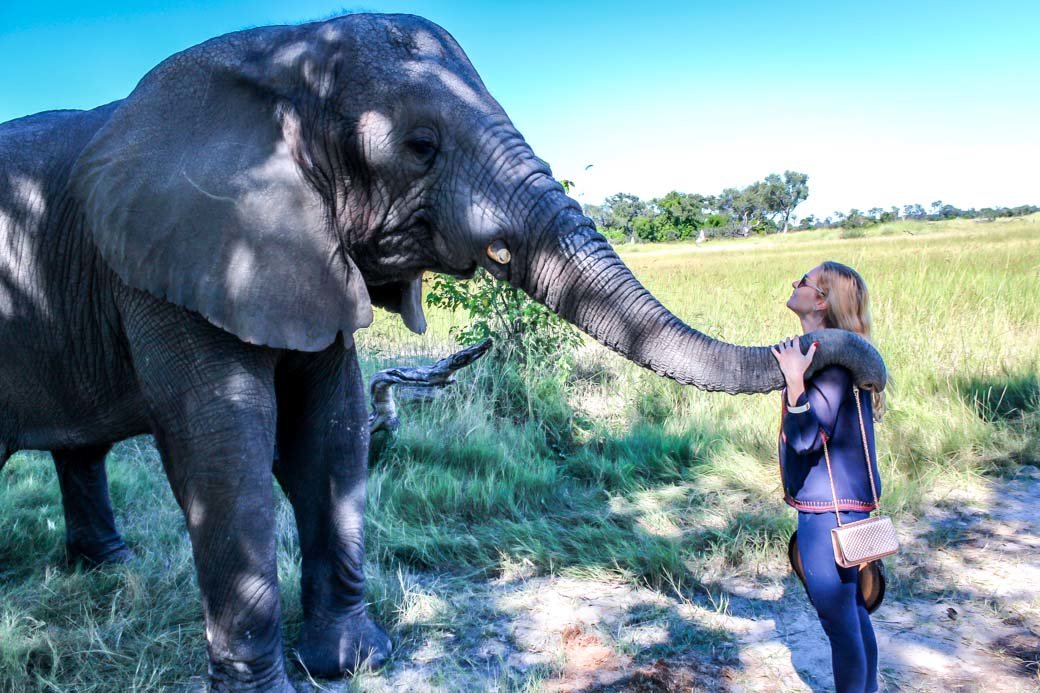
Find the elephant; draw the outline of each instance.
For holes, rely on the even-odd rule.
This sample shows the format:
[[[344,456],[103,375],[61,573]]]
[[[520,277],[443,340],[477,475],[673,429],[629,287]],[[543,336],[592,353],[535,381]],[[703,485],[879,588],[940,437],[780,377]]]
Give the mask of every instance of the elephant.
[[[339,676],[387,661],[393,645],[365,608],[364,519],[369,432],[354,333],[372,323],[373,304],[398,314],[412,331],[423,332],[422,277],[428,271],[469,278],[479,266],[519,288],[611,349],[658,374],[710,391],[754,393],[780,389],[784,380],[767,347],[741,347],[714,340],[681,322],[643,287],[526,143],[451,35],[426,19],[408,15],[355,14],[307,24],[253,28],[212,39],[167,58],[143,77],[127,98],[90,110],[49,111],[0,124],[0,465],[17,449],[52,450],[61,481],[69,553],[91,563],[126,560],[132,555],[115,530],[104,471],[104,454],[115,441],[150,432],[188,529],[202,600],[213,690],[293,690],[284,661],[275,555],[274,480],[292,504],[300,541],[303,624],[296,650],[303,665],[315,676]],[[820,343],[811,371],[836,363],[848,368],[862,387],[884,387],[885,366],[872,346],[849,332],[825,330],[801,338]]]

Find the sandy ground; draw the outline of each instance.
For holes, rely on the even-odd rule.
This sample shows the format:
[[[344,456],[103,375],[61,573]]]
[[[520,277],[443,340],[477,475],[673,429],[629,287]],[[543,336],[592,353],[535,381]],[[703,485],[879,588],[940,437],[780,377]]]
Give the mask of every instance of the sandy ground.
[[[828,643],[796,577],[728,577],[707,585],[690,600],[628,585],[590,579],[514,576],[489,583],[418,575],[401,578],[408,594],[394,661],[381,671],[360,675],[350,684],[320,682],[320,689],[378,691],[825,691],[833,689]],[[1040,691],[1040,470],[1026,466],[1015,478],[992,480],[983,496],[961,497],[938,494],[924,518],[899,530],[904,546],[889,577],[889,595],[873,620],[880,647],[881,691]],[[310,682],[299,681],[300,690],[314,690]]]

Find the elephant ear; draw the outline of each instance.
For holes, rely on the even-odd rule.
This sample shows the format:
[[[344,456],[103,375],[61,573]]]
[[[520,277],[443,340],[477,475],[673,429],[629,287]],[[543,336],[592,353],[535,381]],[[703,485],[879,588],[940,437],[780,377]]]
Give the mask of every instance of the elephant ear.
[[[330,345],[341,330],[346,336],[372,322],[371,301],[360,271],[347,253],[332,220],[336,217],[310,180],[316,178],[298,110],[279,82],[292,83],[285,67],[265,58],[263,39],[250,46],[233,34],[171,57],[146,76],[84,150],[71,172],[72,190],[83,206],[86,224],[103,258],[126,284],[202,314],[207,320],[250,343],[314,352]]]

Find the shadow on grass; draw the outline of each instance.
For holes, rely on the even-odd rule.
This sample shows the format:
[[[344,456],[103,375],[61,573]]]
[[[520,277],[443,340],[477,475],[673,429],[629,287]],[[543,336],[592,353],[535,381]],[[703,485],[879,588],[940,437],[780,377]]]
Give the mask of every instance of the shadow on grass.
[[[0,576],[4,596],[0,604],[0,690],[156,690],[179,686],[205,670],[205,644],[201,605],[182,516],[173,499],[149,438],[120,442],[109,458],[109,478],[117,525],[138,556],[132,563],[89,570],[67,567],[64,545],[64,522],[57,480],[49,453],[21,452],[5,469],[0,479]]]
[[[386,678],[399,668],[452,658],[451,671],[488,671],[502,679],[522,682],[526,668],[481,652],[488,641],[498,637],[492,626],[516,617],[490,602],[473,606],[498,586],[510,586],[510,574],[617,580],[650,587],[672,601],[670,607],[632,606],[616,622],[632,631],[651,621],[662,626],[663,638],[629,639],[623,646],[637,668],[615,683],[590,683],[587,690],[625,690],[616,686],[691,677],[695,687],[717,674],[715,666],[741,671],[732,634],[680,615],[677,604],[703,596],[703,558],[715,557],[717,569],[746,573],[761,557],[781,553],[794,522],[793,513],[755,484],[756,465],[774,464],[764,443],[732,449],[736,432],[703,426],[637,425],[620,434],[595,434],[564,450],[554,443],[568,437],[549,433],[538,422],[508,430],[464,412],[429,420],[379,453],[370,473],[369,560],[392,578],[399,568],[447,578],[448,587],[435,597],[449,603],[456,584],[477,592],[469,608],[432,607],[427,617],[404,619],[400,613],[405,593],[377,598],[376,612],[385,624],[398,624],[394,636],[402,642]],[[0,504],[9,513],[0,542],[0,573],[8,590],[3,617],[25,626],[11,630],[26,655],[0,661],[0,680],[86,686],[92,662],[102,658],[108,683],[165,685],[189,679],[203,670],[205,646],[183,521],[154,459],[147,488],[134,479],[145,471],[141,460],[113,464],[113,501],[129,541],[143,551],[143,559],[112,575],[67,575],[56,564],[62,553],[61,506],[51,466],[42,454],[14,462]],[[962,577],[924,561],[900,557],[890,598],[908,596],[969,602],[992,597],[961,582]],[[995,537],[979,518],[962,527],[945,519],[923,520],[923,543],[952,552],[995,543]],[[278,535],[288,645],[299,628],[298,566],[281,566],[299,552],[291,526]],[[734,612],[747,618],[776,618],[778,603],[712,585],[710,589],[725,596]],[[1036,377],[1020,386],[1004,387],[995,402],[1035,402]],[[87,655],[64,664],[44,652],[106,650],[110,655]],[[782,604],[805,601],[798,585],[787,578]],[[810,664],[796,655],[791,662],[803,680],[814,680]],[[551,661],[530,675],[545,678],[561,673]],[[457,637],[456,620],[474,623],[470,635]],[[795,652],[797,633],[780,633],[779,640]],[[940,642],[930,648],[957,657],[958,647]],[[180,663],[154,653],[169,646]],[[430,643],[442,637],[442,652],[430,652]],[[724,466],[728,455],[749,466]],[[291,514],[281,503],[282,528]],[[975,393],[994,391],[992,386],[976,385]],[[29,596],[44,585],[44,598]],[[88,585],[85,597],[73,584]]]
[[[508,434],[471,425],[464,420],[404,428],[398,441],[376,453],[370,487],[374,530],[369,535],[381,564],[392,571],[396,565],[425,573],[490,577],[498,585],[522,584],[530,574],[644,585],[677,603],[704,597],[697,562],[708,555],[738,567],[750,552],[766,552],[785,543],[793,524],[776,499],[769,500],[774,512],[763,512],[761,493],[739,466],[722,475],[710,473],[716,459],[727,452],[726,433],[692,426],[670,431],[668,426],[637,425],[621,435],[597,435],[565,454],[545,441],[509,440]],[[666,619],[667,636],[657,641],[626,646],[638,671],[627,671],[631,681],[718,677],[720,669],[740,666],[733,657],[732,636],[674,614]],[[647,614],[635,609],[615,624],[628,629]],[[425,646],[417,643],[398,652],[404,662]],[[501,610],[488,610],[483,616],[492,624],[506,617]],[[649,666],[662,659],[675,665],[665,671]],[[729,506],[719,512],[720,501]]]
[[[660,427],[638,426],[622,436],[599,436],[567,455],[543,440],[502,440],[500,432],[470,428],[462,422],[466,437],[453,440],[455,423],[439,425],[436,437],[424,429],[414,435],[405,432],[396,445],[384,449],[373,467],[371,487],[376,539],[383,557],[423,570],[443,570],[446,565],[496,576],[503,565],[528,564],[542,571],[574,570],[590,574],[622,574],[660,588],[666,576],[692,585],[696,583],[686,561],[691,554],[718,553],[737,563],[748,543],[759,548],[784,542],[792,524],[782,513],[757,513],[757,491],[738,472],[725,477],[706,473],[726,442],[716,433],[691,427],[670,433]],[[720,498],[734,506],[718,513]]]
[[[45,566],[65,564],[64,536],[56,522],[61,517],[59,488],[55,471],[49,454],[40,452],[23,452],[13,456],[0,479],[0,585],[9,585],[25,580],[29,575],[41,573]],[[52,510],[58,508],[57,518]]]
[[[960,379],[956,385],[961,397],[976,410],[981,418],[990,423],[1021,419],[1025,414],[1040,411],[1040,375],[1034,372],[1008,373],[1003,377],[973,377]]]

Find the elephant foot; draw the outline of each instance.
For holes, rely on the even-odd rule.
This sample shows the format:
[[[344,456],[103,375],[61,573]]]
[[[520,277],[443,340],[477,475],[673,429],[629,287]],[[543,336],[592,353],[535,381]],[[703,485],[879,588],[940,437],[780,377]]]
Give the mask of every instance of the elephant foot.
[[[93,569],[104,565],[128,563],[136,557],[133,551],[120,538],[103,544],[89,545],[76,542],[66,544],[67,560],[70,566],[78,565],[87,569]]]
[[[392,642],[383,629],[363,610],[356,615],[331,623],[321,623],[311,622],[304,625],[297,648],[298,659],[311,675],[324,678],[336,678],[346,674],[352,674],[362,667],[373,669],[381,667],[388,659],[393,648]]]
[[[209,666],[210,682],[208,690],[212,693],[237,693],[241,692],[260,693],[297,693],[295,688],[285,674],[284,666],[280,657],[277,663],[260,676],[255,676],[255,672],[251,671],[249,667],[242,664],[218,664],[212,661]]]

